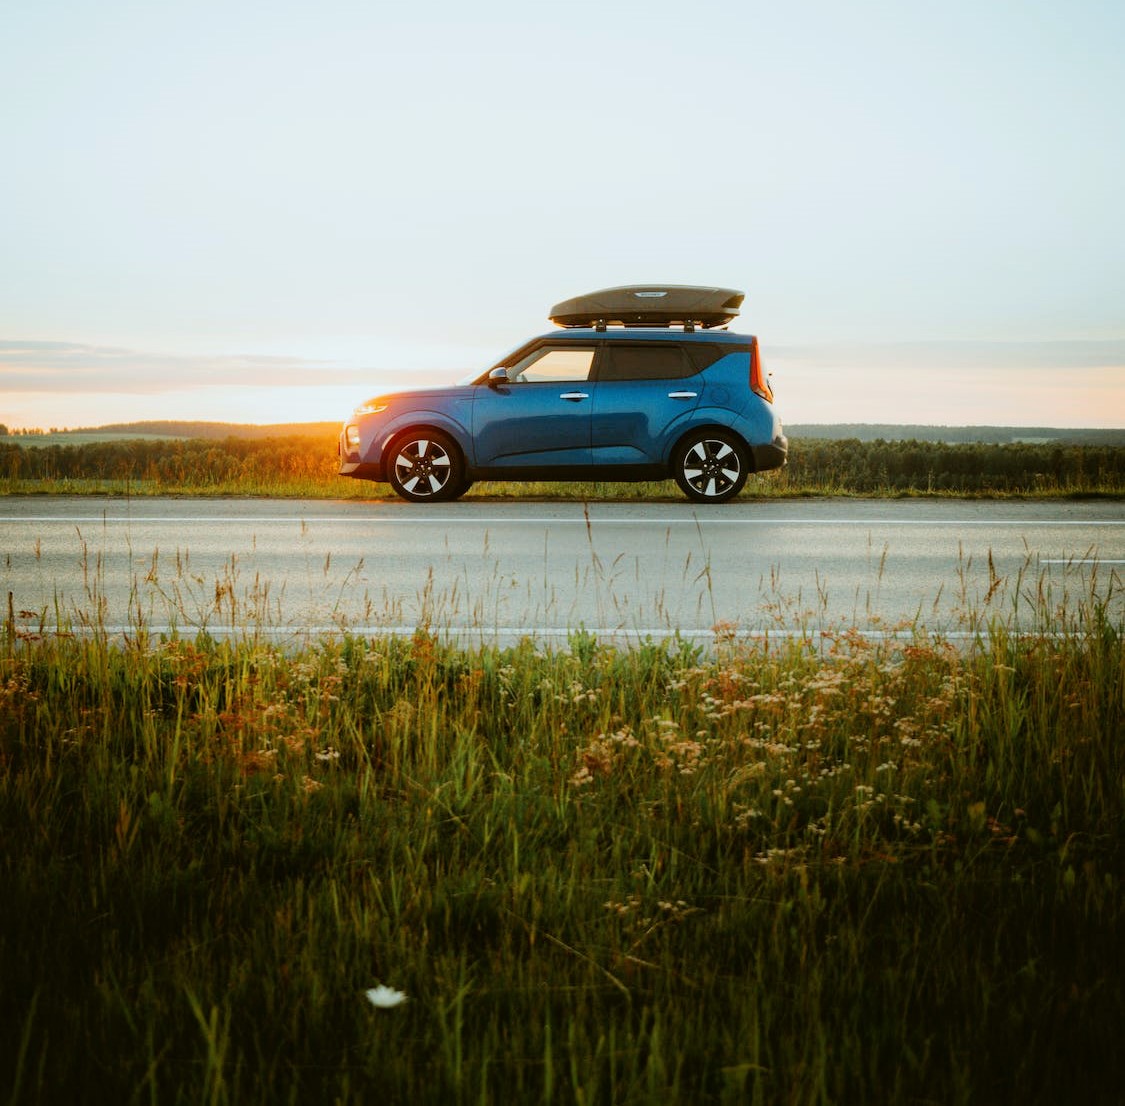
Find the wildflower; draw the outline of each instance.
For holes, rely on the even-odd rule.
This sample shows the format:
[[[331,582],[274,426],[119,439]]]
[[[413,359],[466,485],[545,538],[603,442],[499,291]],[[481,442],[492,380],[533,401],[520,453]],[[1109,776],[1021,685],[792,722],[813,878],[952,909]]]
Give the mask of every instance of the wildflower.
[[[631,896],[623,902],[612,900],[608,901],[603,904],[606,909],[618,915],[623,916],[627,915],[641,905],[641,900],[636,896]]]
[[[405,993],[380,984],[374,988],[368,989],[365,994],[371,1004],[380,1009],[387,1009],[395,1007],[406,1001],[407,997]]]
[[[715,636],[717,641],[721,642],[732,643],[736,639],[738,628],[738,623],[733,621],[725,620],[719,620],[710,629]]]
[[[789,849],[781,848],[769,848],[758,853],[754,858],[755,862],[761,865],[768,865],[776,863],[783,863],[789,859],[802,857],[805,852],[803,845]]]

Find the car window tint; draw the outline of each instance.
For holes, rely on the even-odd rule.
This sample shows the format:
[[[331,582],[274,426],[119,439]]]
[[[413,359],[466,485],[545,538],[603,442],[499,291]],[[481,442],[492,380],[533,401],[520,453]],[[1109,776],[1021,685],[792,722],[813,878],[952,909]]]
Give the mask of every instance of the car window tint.
[[[679,346],[648,343],[631,345],[627,344],[607,343],[603,351],[603,358],[599,368],[599,380],[612,380],[675,379],[692,375],[694,368],[685,357]]]
[[[594,347],[582,348],[540,348],[508,369],[509,380],[527,382],[581,381],[588,379],[594,355]]]
[[[689,344],[685,348],[697,371],[701,372],[719,359],[732,353],[749,353],[749,343],[706,343],[694,342]]]

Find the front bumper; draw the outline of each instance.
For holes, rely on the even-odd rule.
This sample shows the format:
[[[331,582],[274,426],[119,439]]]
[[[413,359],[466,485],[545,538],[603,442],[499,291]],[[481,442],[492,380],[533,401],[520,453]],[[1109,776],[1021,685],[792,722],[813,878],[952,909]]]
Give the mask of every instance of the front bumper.
[[[368,480],[379,481],[384,481],[381,465],[355,460],[349,460],[345,458],[340,464],[338,470],[338,475]]]
[[[360,453],[356,450],[350,449],[345,436],[346,431],[341,431],[337,444],[337,452],[339,460],[338,469],[338,475],[376,481],[383,481],[384,477],[381,464],[362,461]]]

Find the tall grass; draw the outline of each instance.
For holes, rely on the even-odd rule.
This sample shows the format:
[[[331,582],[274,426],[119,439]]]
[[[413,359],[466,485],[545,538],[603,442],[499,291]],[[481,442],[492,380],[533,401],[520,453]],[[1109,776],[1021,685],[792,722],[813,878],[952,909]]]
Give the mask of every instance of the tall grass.
[[[113,638],[91,625],[75,636],[21,630],[10,616],[0,646],[0,1019],[0,1097],[14,1103],[540,1102],[545,1103],[1107,1103],[1121,1101],[1125,842],[1125,668],[1121,627],[1092,599],[1023,636],[993,621],[969,649],[926,635],[882,645],[846,629],[810,642],[740,643],[722,628],[706,652],[674,639],[623,651],[576,631],[565,649],[453,647],[421,628],[411,639],[340,636],[287,652],[259,638]],[[406,993],[402,1006],[377,1010],[364,996],[378,982]]]
[[[248,495],[323,498],[369,498],[391,495],[388,486],[339,477],[335,437],[284,436],[263,440],[247,439],[141,440],[35,447],[0,443],[0,491],[8,494]],[[1077,496],[1082,495],[1121,495],[1125,488],[1125,449],[1109,446],[1013,443],[1007,444],[793,439],[786,468],[750,479],[744,496],[871,495]],[[635,484],[591,481],[582,483],[481,483],[469,491],[470,496],[624,499],[681,498],[672,480]]]

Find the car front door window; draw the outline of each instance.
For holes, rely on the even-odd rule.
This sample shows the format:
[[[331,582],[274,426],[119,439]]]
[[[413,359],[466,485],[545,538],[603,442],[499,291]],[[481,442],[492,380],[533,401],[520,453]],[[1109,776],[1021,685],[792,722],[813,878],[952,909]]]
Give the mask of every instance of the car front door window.
[[[509,380],[522,383],[577,382],[588,380],[594,355],[594,348],[550,348],[534,351],[508,369]]]

